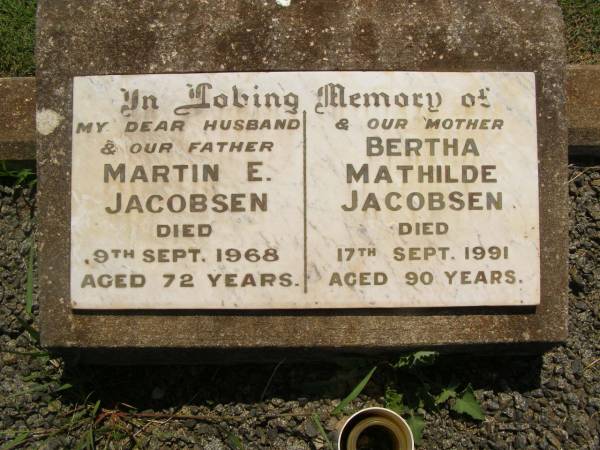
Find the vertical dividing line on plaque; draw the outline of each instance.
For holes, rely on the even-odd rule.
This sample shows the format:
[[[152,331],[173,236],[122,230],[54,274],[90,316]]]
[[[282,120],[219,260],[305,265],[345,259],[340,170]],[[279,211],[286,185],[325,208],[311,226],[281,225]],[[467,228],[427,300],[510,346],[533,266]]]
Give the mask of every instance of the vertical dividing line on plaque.
[[[303,230],[304,234],[303,245],[303,290],[306,295],[307,292],[307,283],[308,279],[307,264],[307,131],[306,116],[307,118],[306,109],[303,112],[303,181]]]

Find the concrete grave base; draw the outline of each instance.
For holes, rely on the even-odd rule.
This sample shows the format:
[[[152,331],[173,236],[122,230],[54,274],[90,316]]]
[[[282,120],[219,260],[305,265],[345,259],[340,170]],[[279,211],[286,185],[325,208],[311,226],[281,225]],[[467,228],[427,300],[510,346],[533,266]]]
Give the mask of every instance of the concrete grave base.
[[[77,355],[87,362],[189,362],[200,351],[209,359],[227,359],[222,350],[231,350],[230,357],[276,357],[284,353],[327,355],[332,352],[371,353],[414,347],[456,348],[465,345],[507,345],[520,351],[563,341],[567,334],[567,208],[566,203],[567,131],[564,88],[565,56],[561,13],[554,0],[502,1],[457,0],[445,2],[354,2],[343,0],[293,1],[289,7],[280,7],[274,2],[211,2],[199,8],[196,1],[186,0],[167,5],[160,0],[150,0],[134,6],[118,0],[93,1],[40,0],[38,15],[38,117],[43,110],[43,133],[38,133],[39,151],[40,283],[43,345]],[[69,304],[71,126],[73,77],[89,75],[231,71],[272,71],[276,70],[508,71],[532,71],[536,73],[538,126],[541,251],[541,304],[537,307],[454,308],[440,309],[284,311],[73,312]]]
[[[35,117],[34,112],[36,87],[34,78],[0,78],[0,160],[34,160],[36,155],[35,142]]]

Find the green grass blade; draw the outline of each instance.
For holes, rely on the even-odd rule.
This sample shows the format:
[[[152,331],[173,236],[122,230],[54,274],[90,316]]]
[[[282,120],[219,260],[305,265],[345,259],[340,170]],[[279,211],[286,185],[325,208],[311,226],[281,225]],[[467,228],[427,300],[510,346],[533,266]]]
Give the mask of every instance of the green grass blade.
[[[312,420],[319,433],[324,440],[329,450],[334,450],[334,449],[333,445],[328,436],[322,424],[318,415],[314,413],[311,417]]]
[[[0,450],[9,450],[17,447],[29,436],[29,432],[23,432],[15,437],[13,440],[5,444],[1,447],[0,446]]]
[[[33,296],[33,265],[34,261],[35,245],[33,241],[32,241],[30,249],[29,254],[27,269],[26,289],[25,302],[25,309],[28,315],[32,316]]]
[[[343,399],[340,403],[334,410],[331,414],[336,415],[340,413],[346,408],[348,404],[352,401],[362,392],[364,388],[370,380],[377,368],[375,365],[370,371],[357,385],[347,397]]]
[[[83,435],[75,448],[75,450],[91,450],[95,449],[95,439],[93,431],[93,429],[88,429],[90,430],[86,431],[84,435]]]
[[[95,418],[97,414],[100,407],[100,400],[98,400],[95,404],[92,410],[91,415]]]
[[[71,384],[67,383],[65,383],[55,390],[54,393],[55,393],[66,390],[71,389],[73,386]]]

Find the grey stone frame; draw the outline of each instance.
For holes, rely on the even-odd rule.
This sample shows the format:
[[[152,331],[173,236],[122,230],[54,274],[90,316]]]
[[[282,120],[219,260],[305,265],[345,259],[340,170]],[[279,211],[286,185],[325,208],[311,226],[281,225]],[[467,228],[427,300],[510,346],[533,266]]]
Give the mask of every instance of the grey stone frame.
[[[567,339],[567,126],[565,112],[565,49],[561,12],[554,0],[440,0],[412,3],[407,1],[294,0],[289,8],[278,7],[274,1],[212,1],[200,8],[197,0],[125,2],[121,0],[39,0],[37,41],[38,85],[37,110],[52,110],[65,118],[51,134],[38,136],[39,196],[39,274],[43,345],[92,362],[187,362],[225,358],[234,358],[319,357],[336,354],[385,352],[414,347],[461,348],[465,344],[485,346],[508,345],[511,350],[533,349]],[[70,216],[72,77],[87,75],[270,70],[527,71],[536,73],[538,124],[541,249],[541,303],[537,308],[523,307],[290,311],[96,311],[73,312],[69,305]]]

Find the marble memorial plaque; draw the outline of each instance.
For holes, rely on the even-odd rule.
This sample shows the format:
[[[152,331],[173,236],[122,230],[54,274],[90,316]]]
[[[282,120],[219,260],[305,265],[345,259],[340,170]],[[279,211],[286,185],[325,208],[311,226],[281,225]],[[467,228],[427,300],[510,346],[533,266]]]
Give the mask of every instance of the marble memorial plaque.
[[[74,78],[71,204],[71,306],[82,309],[272,309],[536,305],[540,301],[538,166],[535,78],[531,72],[436,73],[432,72],[261,72],[235,73],[88,76]]]

